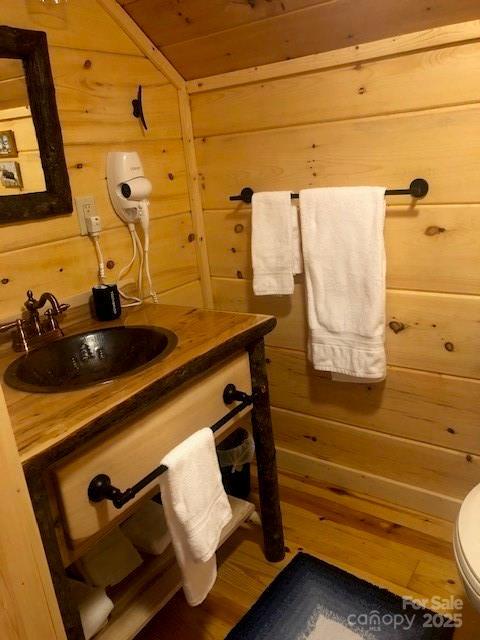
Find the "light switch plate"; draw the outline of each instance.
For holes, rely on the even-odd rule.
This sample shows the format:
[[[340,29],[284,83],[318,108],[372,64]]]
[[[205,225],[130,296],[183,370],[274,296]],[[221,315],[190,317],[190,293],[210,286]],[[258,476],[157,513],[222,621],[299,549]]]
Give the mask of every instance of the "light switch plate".
[[[88,217],[96,216],[96,205],[94,196],[85,196],[81,197],[76,197],[75,201],[78,219],[80,230],[82,236],[88,235],[85,219]]]

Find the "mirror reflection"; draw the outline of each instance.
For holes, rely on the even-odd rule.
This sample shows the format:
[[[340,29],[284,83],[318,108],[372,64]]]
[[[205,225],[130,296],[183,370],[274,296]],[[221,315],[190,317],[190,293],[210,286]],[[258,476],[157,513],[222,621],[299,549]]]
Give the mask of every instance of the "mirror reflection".
[[[39,148],[30,109],[24,69],[22,60],[18,59],[0,58],[0,196],[5,196],[23,193],[41,192],[46,190],[44,175],[41,163]]]

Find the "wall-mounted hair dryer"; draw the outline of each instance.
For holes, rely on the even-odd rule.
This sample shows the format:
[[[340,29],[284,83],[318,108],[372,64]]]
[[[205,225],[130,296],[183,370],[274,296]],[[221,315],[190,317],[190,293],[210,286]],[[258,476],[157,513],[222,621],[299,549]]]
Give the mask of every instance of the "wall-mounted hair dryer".
[[[138,297],[125,294],[119,287],[120,295],[131,302],[123,306],[130,306],[141,304],[143,300],[142,285],[143,271],[144,267],[150,290],[149,294],[154,302],[158,302],[157,296],[152,284],[149,267],[149,197],[153,188],[149,179],[145,177],[142,164],[137,152],[109,152],[107,156],[107,164],[106,169],[108,190],[113,207],[118,216],[127,224],[132,238],[133,256],[129,264],[119,272],[119,281],[132,267],[138,255],[140,263],[138,277]],[[143,230],[144,238],[143,248],[135,227],[136,224],[140,224]]]
[[[148,209],[149,204],[148,199],[152,190],[152,184],[144,175],[143,167],[137,152],[109,152],[107,156],[107,185],[112,204],[118,216],[127,224],[131,223],[135,224],[141,221],[142,210]]]

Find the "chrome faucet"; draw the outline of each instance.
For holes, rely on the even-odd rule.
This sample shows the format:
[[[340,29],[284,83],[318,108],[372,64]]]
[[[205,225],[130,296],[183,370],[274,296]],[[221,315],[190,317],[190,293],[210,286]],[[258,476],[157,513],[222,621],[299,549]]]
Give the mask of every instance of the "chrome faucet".
[[[60,304],[57,299],[52,293],[48,292],[43,293],[38,300],[35,299],[31,290],[27,291],[27,299],[24,306],[28,314],[27,319],[18,319],[0,326],[0,332],[14,329],[12,336],[12,346],[15,351],[24,351],[26,352],[47,342],[61,338],[64,334],[59,325],[58,321],[58,317],[69,308],[69,304]],[[44,318],[40,317],[39,310],[49,301],[51,306],[44,312]]]

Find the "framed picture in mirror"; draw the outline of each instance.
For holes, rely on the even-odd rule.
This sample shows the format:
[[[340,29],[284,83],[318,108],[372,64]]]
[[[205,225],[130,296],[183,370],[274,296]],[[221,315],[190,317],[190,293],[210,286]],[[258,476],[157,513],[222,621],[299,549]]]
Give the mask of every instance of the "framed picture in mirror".
[[[0,184],[6,189],[16,189],[20,191],[23,189],[23,183],[20,166],[18,162],[0,162]]]
[[[15,134],[13,130],[8,130],[6,131],[0,131],[0,158],[13,158],[18,156],[18,152],[15,139]]]

